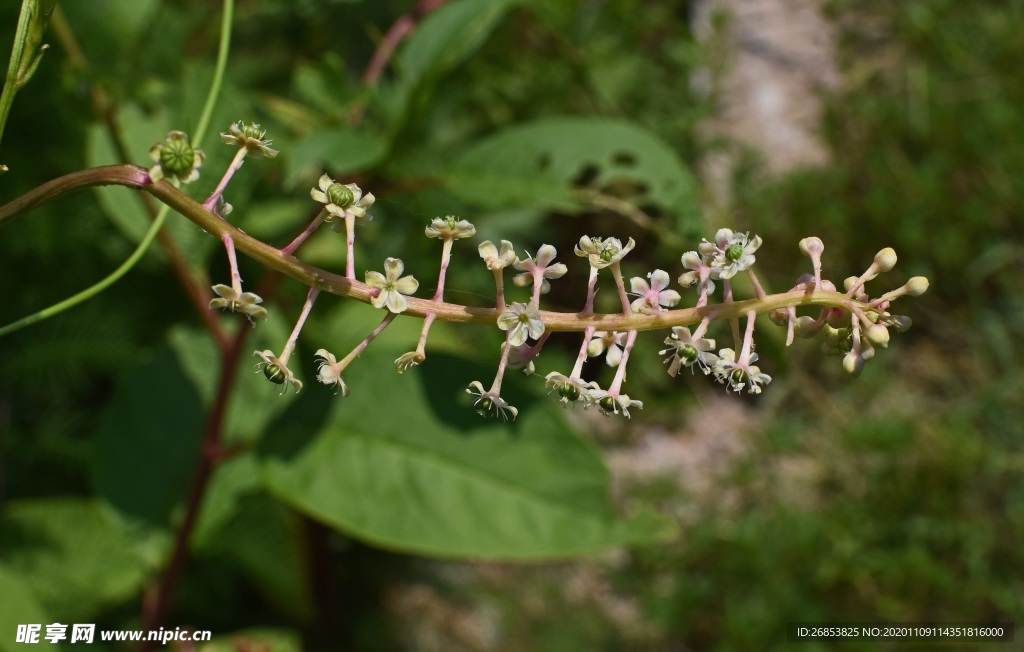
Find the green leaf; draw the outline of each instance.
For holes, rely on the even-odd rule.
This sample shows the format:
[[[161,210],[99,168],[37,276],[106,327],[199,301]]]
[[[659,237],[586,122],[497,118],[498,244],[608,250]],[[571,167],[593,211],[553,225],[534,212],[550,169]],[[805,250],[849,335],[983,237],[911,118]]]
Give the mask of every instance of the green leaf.
[[[268,317],[256,328],[251,349],[242,352],[250,357],[241,361],[240,375],[231,391],[224,421],[222,438],[225,443],[250,442],[260,438],[271,421],[287,408],[296,395],[291,391],[279,396],[280,387],[267,381],[262,373],[251,373],[257,359],[251,356],[253,349],[275,349],[288,338],[290,326],[281,311],[271,308]],[[198,393],[203,405],[209,408],[214,400],[220,371],[219,356],[215,345],[206,331],[180,326],[171,330],[168,339],[182,370]],[[300,360],[292,357],[288,366],[306,384],[310,379],[302,376]],[[241,328],[250,328],[244,317],[234,314]]]
[[[661,521],[649,513],[629,520],[616,520],[608,501],[608,474],[594,446],[574,433],[552,402],[516,392],[514,379],[506,379],[506,395],[521,408],[518,420],[508,425],[473,414],[465,388],[474,377],[483,377],[484,368],[435,354],[422,367],[399,376],[392,372],[395,355],[379,352],[365,355],[350,374],[351,397],[301,398],[274,430],[276,446],[265,445],[265,480],[271,491],[291,505],[355,537],[385,548],[435,556],[520,560],[564,557],[598,552],[619,545],[657,540],[667,534]]]
[[[107,606],[130,597],[138,590],[144,577],[144,562],[117,523],[106,515],[98,504],[88,500],[67,498],[15,501],[8,503],[0,516],[0,555],[7,569],[21,578],[50,616],[61,621],[88,618]],[[0,588],[0,597],[8,593]]]
[[[381,161],[386,152],[386,144],[384,140],[361,131],[356,131],[344,128],[337,128],[313,132],[295,144],[286,161],[286,184],[292,186],[304,181],[315,180],[327,169],[332,175],[339,176],[368,169]]]
[[[117,117],[122,139],[126,145],[131,163],[147,166],[152,164],[148,152],[150,147],[164,138],[168,131],[168,117],[162,113],[155,116],[147,116],[136,104],[126,104],[120,108]],[[142,195],[137,191],[118,186],[98,186],[94,190],[104,211],[115,226],[134,243],[140,242],[152,221],[142,202]],[[123,163],[105,124],[101,122],[96,122],[89,126],[86,137],[86,163],[90,167]]]
[[[95,444],[92,473],[99,495],[124,514],[158,526],[166,524],[173,508],[184,496],[198,461],[203,417],[199,397],[168,347],[163,347],[149,362],[129,371],[120,379],[113,396],[104,410]]]
[[[311,585],[300,520],[288,507],[259,491],[242,497],[235,503],[231,518],[225,520],[217,530],[207,537],[199,549],[204,554],[220,556],[225,562],[239,567],[263,593],[267,600],[296,620],[308,620],[315,611],[311,597]]]
[[[426,17],[406,42],[399,56],[403,83],[411,91],[426,81],[438,77],[454,68],[473,52],[480,47],[503,16],[519,0],[457,0],[446,4]]]
[[[15,643],[18,625],[35,624],[43,625],[50,621],[38,603],[27,582],[15,573],[0,565],[0,652],[33,649],[36,645]],[[45,627],[41,633],[45,635]]]
[[[550,118],[506,129],[477,144],[458,158],[445,175],[449,189],[468,200],[489,207],[527,206],[572,209],[581,206],[575,191],[586,177],[586,187],[616,194],[619,187],[628,186],[629,194],[621,198],[637,205],[653,204],[666,212],[690,219],[698,217],[695,180],[670,147],[655,134],[629,121],[586,118]]]

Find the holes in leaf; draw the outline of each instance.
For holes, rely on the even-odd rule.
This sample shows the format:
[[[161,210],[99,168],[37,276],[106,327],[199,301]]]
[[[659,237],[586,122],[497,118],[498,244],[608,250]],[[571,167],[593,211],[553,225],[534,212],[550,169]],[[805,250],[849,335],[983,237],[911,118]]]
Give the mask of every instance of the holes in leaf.
[[[616,152],[612,157],[612,162],[616,165],[622,167],[635,167],[637,163],[637,160],[634,154],[624,151]]]
[[[593,164],[588,164],[582,168],[578,174],[572,179],[572,184],[576,187],[584,187],[589,186],[597,179],[600,174],[600,170],[599,167]]]

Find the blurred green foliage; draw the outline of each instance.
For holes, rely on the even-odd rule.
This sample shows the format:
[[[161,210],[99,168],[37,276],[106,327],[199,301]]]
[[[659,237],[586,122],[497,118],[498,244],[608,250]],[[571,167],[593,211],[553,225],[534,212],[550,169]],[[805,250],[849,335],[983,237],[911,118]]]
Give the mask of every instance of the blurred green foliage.
[[[908,309],[916,322],[854,382],[804,342],[785,354],[766,332],[761,351],[777,378],[760,401],[735,400],[757,417],[734,467],[701,494],[682,491],[671,477],[633,487],[618,506],[608,504],[608,475],[595,446],[544,399],[536,378],[506,381],[521,419],[509,427],[477,419],[462,388],[471,380],[485,381],[499,350],[493,332],[437,324],[428,362],[398,378],[388,362],[413,344],[419,323],[399,318],[346,377],[354,393],[344,404],[315,386],[311,352],[324,344],[340,355],[374,327],[378,313],[322,297],[300,342],[296,370],[308,385],[301,395],[280,397],[262,377],[242,372],[228,408],[224,439],[241,451],[218,468],[205,500],[172,620],[219,634],[213,651],[257,641],[271,650],[425,649],[403,604],[450,627],[454,613],[501,623],[490,648],[445,630],[446,649],[782,649],[786,622],[797,620],[1022,620],[1024,587],[1020,342],[1024,332],[1022,221],[1024,86],[1020,78],[1022,2],[834,0],[828,9],[841,34],[842,87],[827,98],[823,131],[832,163],[773,180],[750,151],[736,172],[730,219],[764,236],[769,283],[786,287],[800,265],[794,243],[811,232],[825,239],[827,270],[856,274],[882,245],[897,248],[900,274],[930,276],[930,293]],[[248,0],[237,7],[229,80],[213,124],[255,119],[267,126],[281,157],[247,164],[229,188],[234,220],[259,238],[283,243],[316,213],[306,194],[324,168],[377,194],[375,220],[360,230],[356,266],[376,270],[385,257],[399,254],[429,292],[439,252],[419,233],[433,215],[457,214],[474,220],[483,238],[511,238],[521,251],[552,241],[568,263],[572,243],[585,231],[636,237],[635,261],[677,272],[680,249],[721,225],[700,222],[701,190],[691,172],[711,147],[696,128],[715,105],[686,81],[697,69],[721,71],[714,49],[691,38],[688,2],[456,0],[425,18],[374,89],[359,82],[377,41],[410,2]],[[135,271],[91,303],[0,342],[0,651],[12,647],[14,623],[88,618],[107,628],[138,626],[140,595],[160,578],[199,449],[200,428],[215,391],[218,355],[156,248]],[[15,102],[0,153],[12,171],[2,178],[4,200],[72,169],[117,161],[109,129],[91,109],[90,85],[107,93],[133,162],[146,165],[148,147],[167,131],[195,123],[211,75],[218,25],[215,2],[104,0],[61,5],[90,65],[73,67],[58,42]],[[149,219],[135,193],[112,189],[64,197],[3,228],[0,322],[11,322],[100,278],[127,256]],[[670,381],[652,364],[630,368],[630,390],[646,399],[640,427],[686,428],[679,417],[714,390],[701,378]],[[623,544],[630,552],[586,566],[582,601],[557,566],[517,569],[451,564],[452,574],[410,555],[551,559]],[[287,281],[272,291],[271,316],[247,341],[256,349],[280,348],[306,293]],[[473,250],[456,247],[447,296],[469,305],[486,305],[494,291]],[[171,217],[172,233],[199,277],[227,278],[220,247],[190,223]],[[336,270],[342,262],[338,234],[323,232],[306,244],[303,259]],[[554,307],[576,309],[587,270],[575,265],[549,296]],[[211,139],[195,198],[209,193],[232,153]],[[593,192],[625,201],[651,216],[653,230],[592,204]],[[569,362],[575,340],[553,338],[537,370]],[[681,537],[666,545],[664,526],[637,503],[680,514]],[[18,3],[0,7],[0,52],[8,52]],[[261,286],[262,269],[242,260],[247,290]],[[648,337],[635,356],[655,360],[658,343]],[[621,594],[632,608],[608,611],[607,593]],[[604,439],[642,435],[615,424]],[[407,587],[433,587],[423,603]]]

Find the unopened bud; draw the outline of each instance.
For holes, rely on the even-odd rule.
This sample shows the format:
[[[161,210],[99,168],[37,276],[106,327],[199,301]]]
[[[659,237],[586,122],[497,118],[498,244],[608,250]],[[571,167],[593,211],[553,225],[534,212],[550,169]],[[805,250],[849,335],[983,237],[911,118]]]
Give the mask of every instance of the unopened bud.
[[[860,354],[853,351],[850,351],[843,359],[843,367],[845,371],[855,377],[859,375],[863,369],[864,361]]]
[[[865,338],[874,345],[886,349],[889,341],[889,333],[887,328],[881,324],[873,324],[865,330]]]
[[[823,242],[817,237],[807,237],[799,241],[799,250],[806,256],[810,257],[819,256],[823,253],[824,247]]]
[[[874,263],[876,270],[880,273],[888,272],[894,267],[897,261],[897,256],[895,250],[888,247],[879,251],[874,258]]]
[[[855,276],[849,276],[844,281],[844,289],[848,291],[859,281],[859,277]]]
[[[795,335],[804,338],[810,338],[815,336],[819,330],[820,326],[818,325],[817,320],[809,316],[801,316],[796,321],[794,329]]]
[[[919,296],[925,293],[929,286],[929,282],[927,278],[922,276],[918,276],[910,279],[905,285],[907,294],[911,296]]]

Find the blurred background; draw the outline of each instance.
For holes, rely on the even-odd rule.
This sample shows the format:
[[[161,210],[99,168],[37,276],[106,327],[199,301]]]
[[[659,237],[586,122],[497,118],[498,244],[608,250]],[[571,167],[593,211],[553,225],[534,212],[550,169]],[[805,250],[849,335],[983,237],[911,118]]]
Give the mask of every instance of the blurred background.
[[[682,272],[678,257],[723,225],[763,236],[757,267],[769,290],[783,291],[810,267],[795,246],[807,234],[823,238],[825,274],[837,282],[866,268],[877,250],[891,245],[901,258],[896,270],[871,284],[884,292],[919,274],[931,279],[929,294],[896,305],[915,322],[853,380],[811,340],[785,349],[782,329],[758,321],[760,365],[774,380],[760,397],[732,396],[703,376],[668,378],[658,357],[662,334],[640,337],[630,369],[628,393],[645,405],[630,421],[556,409],[538,378],[571,365],[578,339],[552,337],[530,379],[514,371],[504,393],[524,412],[513,427],[479,420],[462,390],[473,379],[489,383],[500,341],[488,328],[436,326],[425,365],[396,377],[390,360],[413,347],[419,322],[399,319],[346,376],[354,395],[343,406],[316,384],[312,352],[325,345],[340,357],[376,324],[380,313],[325,296],[312,314],[293,366],[308,389],[280,398],[244,358],[223,438],[237,453],[215,473],[167,623],[215,632],[208,650],[782,650],[787,621],[1018,621],[1024,617],[1024,385],[1019,367],[1024,330],[1024,156],[1023,1],[871,0],[451,0],[238,0],[228,80],[213,124],[218,131],[237,119],[261,121],[282,155],[248,162],[228,189],[235,224],[263,240],[282,245],[317,213],[307,194],[324,169],[377,195],[373,221],[358,231],[357,269],[381,269],[384,257],[399,255],[430,293],[440,247],[420,235],[432,216],[454,214],[474,221],[480,238],[510,239],[520,253],[552,242],[572,271],[545,298],[551,309],[579,310],[587,271],[570,252],[582,233],[636,238],[624,273]],[[138,626],[142,603],[158,583],[198,458],[202,424],[219,374],[216,351],[169,265],[168,248],[155,247],[131,274],[93,301],[0,340],[0,612],[4,632],[16,622],[94,622],[109,628]],[[62,3],[42,66],[15,101],[0,152],[11,171],[0,180],[0,202],[75,169],[127,160],[148,167],[148,148],[169,130],[193,128],[213,70],[221,6],[208,0],[97,0]],[[3,227],[0,323],[7,324],[99,280],[129,255],[150,219],[132,192],[114,188],[67,195]],[[600,514],[592,539],[544,542],[512,521],[509,536],[492,541],[479,533],[473,510],[501,512],[500,505],[475,506],[449,477],[452,494],[421,499],[423,460],[386,465],[373,443],[408,438],[435,452],[508,462],[486,473],[548,492]],[[265,296],[273,317],[250,334],[246,347],[281,350],[306,289],[241,260],[246,287]],[[190,276],[206,284],[228,282],[221,245],[174,214],[168,228]],[[457,243],[446,295],[450,301],[487,306],[494,289],[471,246]],[[302,259],[335,271],[343,268],[341,237],[324,228],[302,249]],[[208,137],[202,178],[188,192],[204,198],[234,152]],[[371,63],[395,22],[416,27],[382,68]],[[0,5],[0,52],[9,52],[19,3]],[[388,431],[391,410],[423,432]],[[357,434],[369,453],[340,465]],[[605,385],[613,372],[594,360],[585,371]],[[614,293],[605,291],[597,309],[614,310]]]

